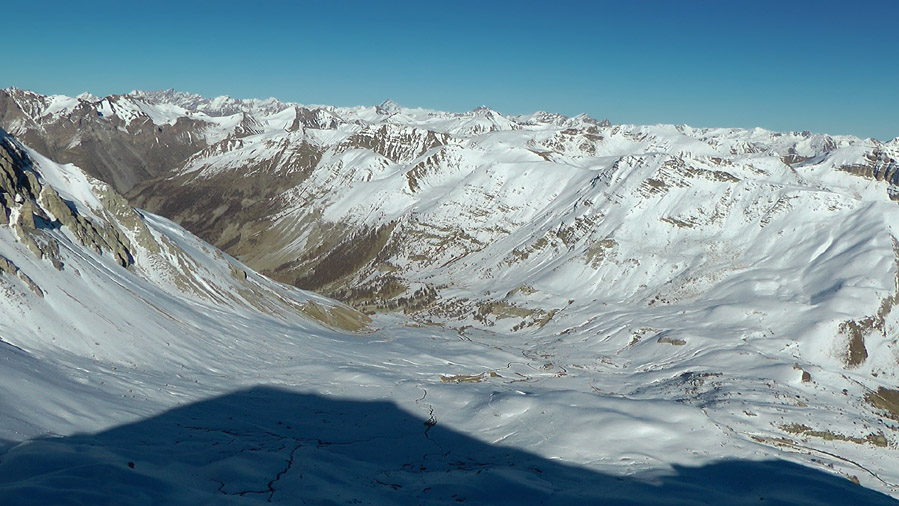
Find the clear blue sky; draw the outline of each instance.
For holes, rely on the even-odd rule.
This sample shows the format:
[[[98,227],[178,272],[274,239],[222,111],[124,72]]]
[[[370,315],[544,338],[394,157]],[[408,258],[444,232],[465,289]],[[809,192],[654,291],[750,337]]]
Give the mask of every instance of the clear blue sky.
[[[225,94],[240,98],[277,98],[311,104],[374,105],[389,97],[406,106],[462,111],[484,104],[509,115],[544,110],[571,115],[583,112],[618,123],[684,123],[696,126],[729,126],[850,134],[887,140],[899,135],[899,1],[623,1],[399,1],[242,2],[92,1],[11,1],[3,7],[3,58],[0,87],[14,86],[45,93],[106,95],[140,89],[175,89],[213,96]]]

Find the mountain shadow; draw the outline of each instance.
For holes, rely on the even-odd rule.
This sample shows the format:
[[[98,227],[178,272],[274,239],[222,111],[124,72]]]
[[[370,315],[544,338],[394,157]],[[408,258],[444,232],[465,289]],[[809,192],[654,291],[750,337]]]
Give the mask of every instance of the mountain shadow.
[[[670,475],[651,480],[600,473],[516,449],[487,444],[441,425],[438,420],[419,418],[388,402],[357,401],[294,393],[273,388],[259,387],[180,407],[154,417],[99,433],[39,439],[15,445],[8,443],[0,450],[0,504],[18,505],[77,504],[183,504],[195,505],[267,503],[300,504],[591,504],[636,505],[750,504],[897,505],[899,501],[831,474],[780,460],[760,461],[728,460],[697,467],[676,466]]]

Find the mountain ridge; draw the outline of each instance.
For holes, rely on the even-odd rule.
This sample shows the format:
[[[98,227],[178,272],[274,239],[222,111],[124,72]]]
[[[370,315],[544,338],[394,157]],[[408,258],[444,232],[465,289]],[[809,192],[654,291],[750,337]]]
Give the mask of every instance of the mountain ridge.
[[[92,123],[113,125],[124,136],[117,141],[130,147],[140,143],[137,127],[151,122],[160,132],[182,130],[173,141],[183,143],[176,161],[168,144],[150,141],[144,159],[165,154],[168,164],[129,189],[131,204],[168,216],[268,275],[303,288],[320,290],[368,310],[418,310],[436,304],[440,291],[459,282],[460,277],[433,277],[425,257],[454,264],[502,238],[516,257],[499,262],[512,266],[535,250],[577,248],[598,263],[608,246],[620,244],[611,236],[593,237],[601,212],[584,215],[578,204],[623,201],[606,191],[587,198],[585,194],[628,176],[617,168],[644,171],[635,202],[693,186],[697,178],[720,183],[715,191],[732,192],[728,187],[750,179],[763,186],[772,170],[786,183],[825,189],[824,180],[811,184],[799,172],[844,172],[886,183],[885,194],[899,199],[899,142],[885,143],[845,136],[732,129],[699,129],[681,125],[634,126],[599,122],[583,115],[571,118],[547,113],[506,117],[484,106],[462,114],[404,108],[389,100],[386,107],[311,107],[268,100],[205,99],[197,95],[168,90],[107,97],[91,103],[99,116]],[[682,229],[694,228],[727,210],[719,207],[650,216]],[[519,216],[536,216],[535,202],[562,221],[509,243],[516,227],[526,224]],[[528,177],[552,185],[553,173],[568,179],[567,203],[553,201],[539,190],[526,190]],[[417,225],[436,204],[457,209],[460,214]],[[396,252],[433,233],[422,229],[439,230],[423,251]],[[468,304],[462,324],[478,323],[483,307]],[[458,313],[458,300],[451,298],[430,315]],[[61,121],[34,106],[17,108],[52,123]],[[527,204],[507,193],[513,180],[533,201]],[[30,103],[55,103],[62,99],[19,92]],[[0,115],[0,124],[13,123],[27,135],[39,135],[8,115]],[[107,169],[128,172],[129,161],[120,157]],[[73,156],[90,159],[96,148],[76,148]],[[557,305],[538,308],[544,315],[563,309]],[[585,232],[595,244],[575,246]],[[524,179],[512,168],[532,167]],[[497,290],[511,292],[517,286],[503,286]],[[461,216],[472,224],[469,228],[458,221]]]
[[[314,394],[389,401],[423,417],[422,433],[439,422],[484,442],[526,449],[605,473],[652,475],[679,465],[701,466],[723,458],[752,460],[782,459],[841,475],[895,497],[899,484],[895,461],[899,343],[899,211],[895,199],[897,145],[848,137],[678,126],[630,126],[538,114],[514,119],[486,110],[457,115],[406,109],[382,119],[372,107],[353,113],[291,106],[264,117],[240,111],[211,126],[177,118],[191,152],[169,169],[136,184],[126,200],[73,165],[62,165],[17,141],[6,143],[0,253],[4,267],[0,353],[12,366],[0,370],[6,384],[26,385],[1,396],[4,440],[33,441],[39,434],[93,431],[150,417],[168,408],[261,384]],[[121,150],[169,123],[121,100],[99,101],[84,129],[64,114],[70,132],[121,132]],[[250,475],[223,464],[229,476],[203,493],[242,490]],[[253,269],[347,301],[372,319],[327,298],[271,282]],[[268,451],[264,484],[274,479],[289,454]],[[35,121],[30,134],[53,146],[53,128]],[[121,460],[89,446],[104,438],[76,440],[104,463]],[[169,217],[241,260],[226,256],[154,211]],[[132,171],[125,156],[111,156],[110,170]],[[276,437],[231,443],[279,447]],[[28,445],[11,447],[14,455],[28,455]],[[95,154],[79,144],[88,163]]]

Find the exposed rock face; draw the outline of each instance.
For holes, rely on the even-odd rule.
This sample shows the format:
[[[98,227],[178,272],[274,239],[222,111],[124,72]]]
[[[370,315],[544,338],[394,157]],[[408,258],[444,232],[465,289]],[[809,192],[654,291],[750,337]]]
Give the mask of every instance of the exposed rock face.
[[[34,199],[39,191],[35,177],[23,170],[29,163],[22,152],[9,138],[4,132],[0,131],[0,191],[2,191],[2,203],[8,208],[14,203],[21,203],[24,198]]]
[[[133,263],[130,242],[111,221],[100,224],[88,217],[80,214],[61,198],[52,187],[42,184],[38,175],[32,168],[32,163],[22,148],[4,132],[0,130],[0,185],[3,197],[0,201],[0,212],[4,217],[3,224],[11,226],[20,241],[39,258],[48,260],[57,270],[62,270],[64,265],[60,257],[58,242],[44,231],[48,229],[65,227],[85,246],[89,247],[99,254],[109,253],[125,268]],[[9,218],[13,215],[18,216],[12,223]]]
[[[7,274],[5,275],[16,276],[36,295],[40,297],[44,296],[43,290],[26,274],[22,271],[12,262],[0,254],[0,275]]]
[[[128,239],[122,234],[118,228],[108,223],[98,230],[93,222],[73,211],[59,196],[51,187],[41,194],[42,202],[53,216],[64,226],[68,227],[83,244],[91,247],[99,253],[106,250],[111,252],[121,266],[126,267],[133,262]]]
[[[840,166],[839,169],[852,173],[859,176],[874,179],[878,181],[885,181],[890,184],[889,189],[890,197],[894,200],[899,200],[899,162],[897,162],[895,153],[891,154],[881,147],[876,147],[869,152],[865,153],[858,162],[846,165]]]

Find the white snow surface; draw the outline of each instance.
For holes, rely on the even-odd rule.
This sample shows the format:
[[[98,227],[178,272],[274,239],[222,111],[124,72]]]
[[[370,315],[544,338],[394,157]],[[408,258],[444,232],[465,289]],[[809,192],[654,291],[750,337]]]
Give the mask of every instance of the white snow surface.
[[[762,497],[798,504],[893,503],[899,491],[899,423],[865,401],[866,394],[899,385],[896,226],[899,208],[888,196],[888,183],[838,171],[876,148],[896,154],[898,145],[846,137],[671,126],[598,125],[592,120],[539,113],[511,119],[484,107],[462,114],[403,108],[391,102],[375,108],[330,108],[344,122],[333,128],[287,132],[292,104],[135,91],[126,102],[109,100],[100,107],[107,114],[169,123],[186,111],[207,117],[221,141],[190,159],[182,171],[204,178],[277,156],[299,139],[325,147],[319,170],[285,200],[283,221],[315,208],[329,221],[377,226],[396,220],[410,227],[455,227],[468,235],[427,260],[408,260],[435,250],[411,243],[397,267],[449,287],[443,296],[556,310],[547,324],[512,332],[513,319],[460,322],[475,327],[424,326],[397,315],[376,316],[371,333],[351,334],[313,323],[284,300],[336,305],[322,297],[274,283],[240,265],[267,302],[263,311],[247,300],[230,272],[238,263],[165,219],[142,212],[143,221],[164,249],[160,255],[141,250],[129,270],[81,246],[64,230],[49,230],[64,246],[62,272],[34,256],[8,227],[0,227],[0,255],[12,261],[45,292],[38,298],[16,277],[0,275],[0,379],[6,387],[0,399],[0,494],[18,503],[52,502],[67,493],[74,503],[98,501],[89,490],[105,472],[116,494],[127,494],[136,503],[350,502],[373,503],[472,503],[759,504]],[[95,185],[74,166],[61,166],[30,151],[43,180],[86,214],[103,216]],[[841,324],[882,317],[880,328],[865,337],[867,361],[847,367],[848,337]],[[335,149],[356,133],[384,127],[400,150]],[[257,130],[239,138],[226,133],[242,122]],[[172,278],[172,266],[192,280],[188,291]],[[440,134],[449,136],[436,148],[428,142]],[[787,154],[805,159],[785,164]]]

